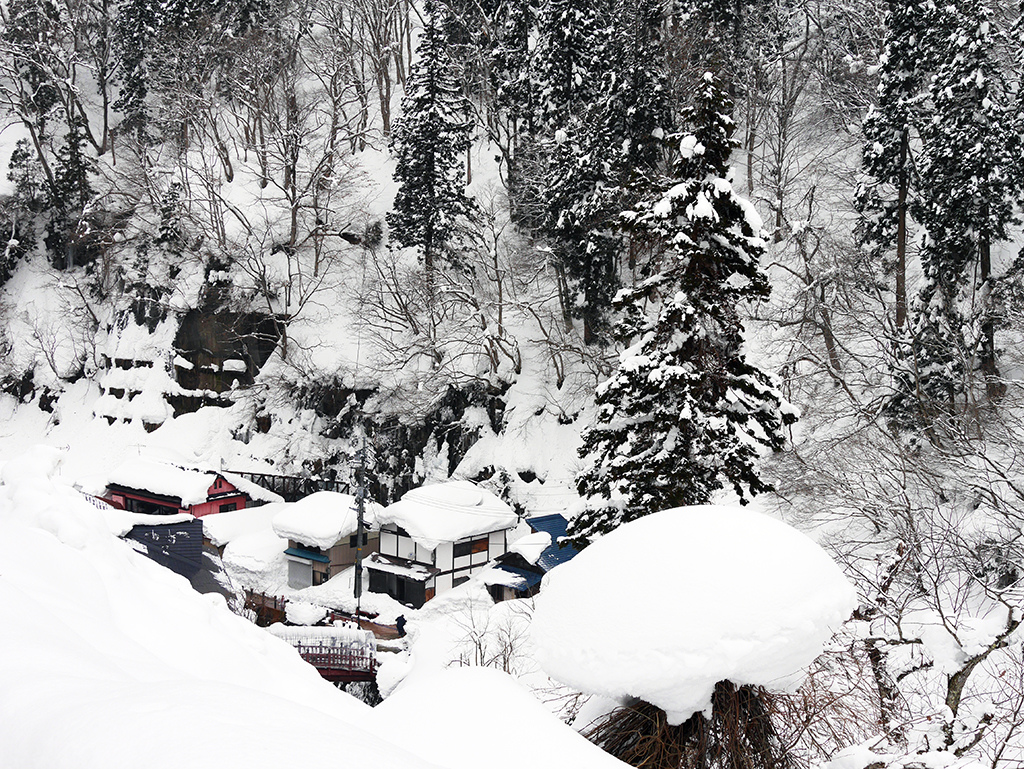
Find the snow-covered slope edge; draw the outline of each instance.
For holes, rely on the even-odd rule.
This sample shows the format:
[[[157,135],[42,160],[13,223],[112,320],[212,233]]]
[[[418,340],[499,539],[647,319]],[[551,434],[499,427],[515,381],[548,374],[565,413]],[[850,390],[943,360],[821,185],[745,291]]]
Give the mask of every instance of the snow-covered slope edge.
[[[432,766],[364,728],[373,711],[320,679],[290,647],[192,590],[186,581],[146,559],[107,532],[101,515],[83,496],[54,478],[60,455],[52,449],[34,449],[0,469],[0,598],[6,618],[0,625],[0,763],[12,769],[155,767],[280,767],[299,754],[316,764],[337,756],[340,743],[353,764],[395,768]]]

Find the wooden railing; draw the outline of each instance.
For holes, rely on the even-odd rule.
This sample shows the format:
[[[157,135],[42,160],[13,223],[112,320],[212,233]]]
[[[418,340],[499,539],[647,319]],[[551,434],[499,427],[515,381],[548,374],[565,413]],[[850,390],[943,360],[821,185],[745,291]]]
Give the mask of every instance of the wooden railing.
[[[378,666],[375,651],[370,648],[337,647],[326,645],[310,645],[300,644],[295,646],[303,660],[316,667],[322,678],[331,681],[369,681],[374,679]]]
[[[351,493],[348,481],[319,479],[300,476],[295,476],[239,471],[229,471],[233,474],[280,495],[288,502],[293,502],[318,491],[332,491],[342,493]],[[251,506],[255,506],[262,503],[254,502]]]
[[[255,613],[256,617],[256,624],[262,627],[266,627],[276,622],[283,622],[286,616],[286,605],[287,601],[284,597],[245,590],[245,608]]]

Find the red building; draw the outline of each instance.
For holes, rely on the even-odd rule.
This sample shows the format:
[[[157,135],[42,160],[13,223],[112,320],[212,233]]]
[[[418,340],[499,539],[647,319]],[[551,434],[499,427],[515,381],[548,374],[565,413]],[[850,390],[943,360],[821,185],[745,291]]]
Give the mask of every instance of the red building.
[[[162,515],[185,513],[198,517],[216,513],[241,509],[258,504],[283,501],[282,497],[253,483],[227,472],[167,463],[136,456],[120,466],[109,476],[104,498],[115,507],[138,513]]]

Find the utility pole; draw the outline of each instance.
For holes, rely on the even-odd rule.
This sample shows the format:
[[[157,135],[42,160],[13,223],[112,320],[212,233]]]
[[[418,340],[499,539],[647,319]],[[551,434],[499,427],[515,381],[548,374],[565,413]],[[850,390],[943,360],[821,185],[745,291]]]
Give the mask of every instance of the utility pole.
[[[364,522],[366,487],[365,483],[366,473],[366,436],[364,427],[358,474],[358,483],[356,492],[357,510],[356,553],[356,559],[354,581],[354,594],[357,602],[356,613],[356,620],[358,625],[361,606],[362,584],[362,560],[364,529]]]

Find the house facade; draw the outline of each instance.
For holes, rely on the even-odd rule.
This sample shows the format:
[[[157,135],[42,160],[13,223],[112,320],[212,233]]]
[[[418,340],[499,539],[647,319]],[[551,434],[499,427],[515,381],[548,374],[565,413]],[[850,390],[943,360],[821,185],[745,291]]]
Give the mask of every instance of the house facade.
[[[322,584],[334,576],[355,565],[357,560],[357,536],[354,532],[328,548],[307,544],[297,539],[289,538],[285,555],[288,562],[288,583],[290,587],[298,589]],[[379,549],[380,531],[363,531],[362,555],[365,558]]]
[[[352,567],[361,553],[363,558],[378,549],[379,535],[377,517],[380,506],[367,500],[364,505],[362,541],[357,541],[358,518],[356,498],[349,494],[322,490],[289,505],[272,519],[274,533],[287,540],[288,546],[284,553],[288,563],[288,586],[296,590],[321,584]]]
[[[380,516],[381,525],[379,551],[365,561],[371,592],[386,593],[402,603],[418,608],[437,595],[458,586],[484,570],[489,562],[506,552],[519,518],[509,506],[490,492],[467,481],[454,481],[413,489],[399,501],[384,509]]]

